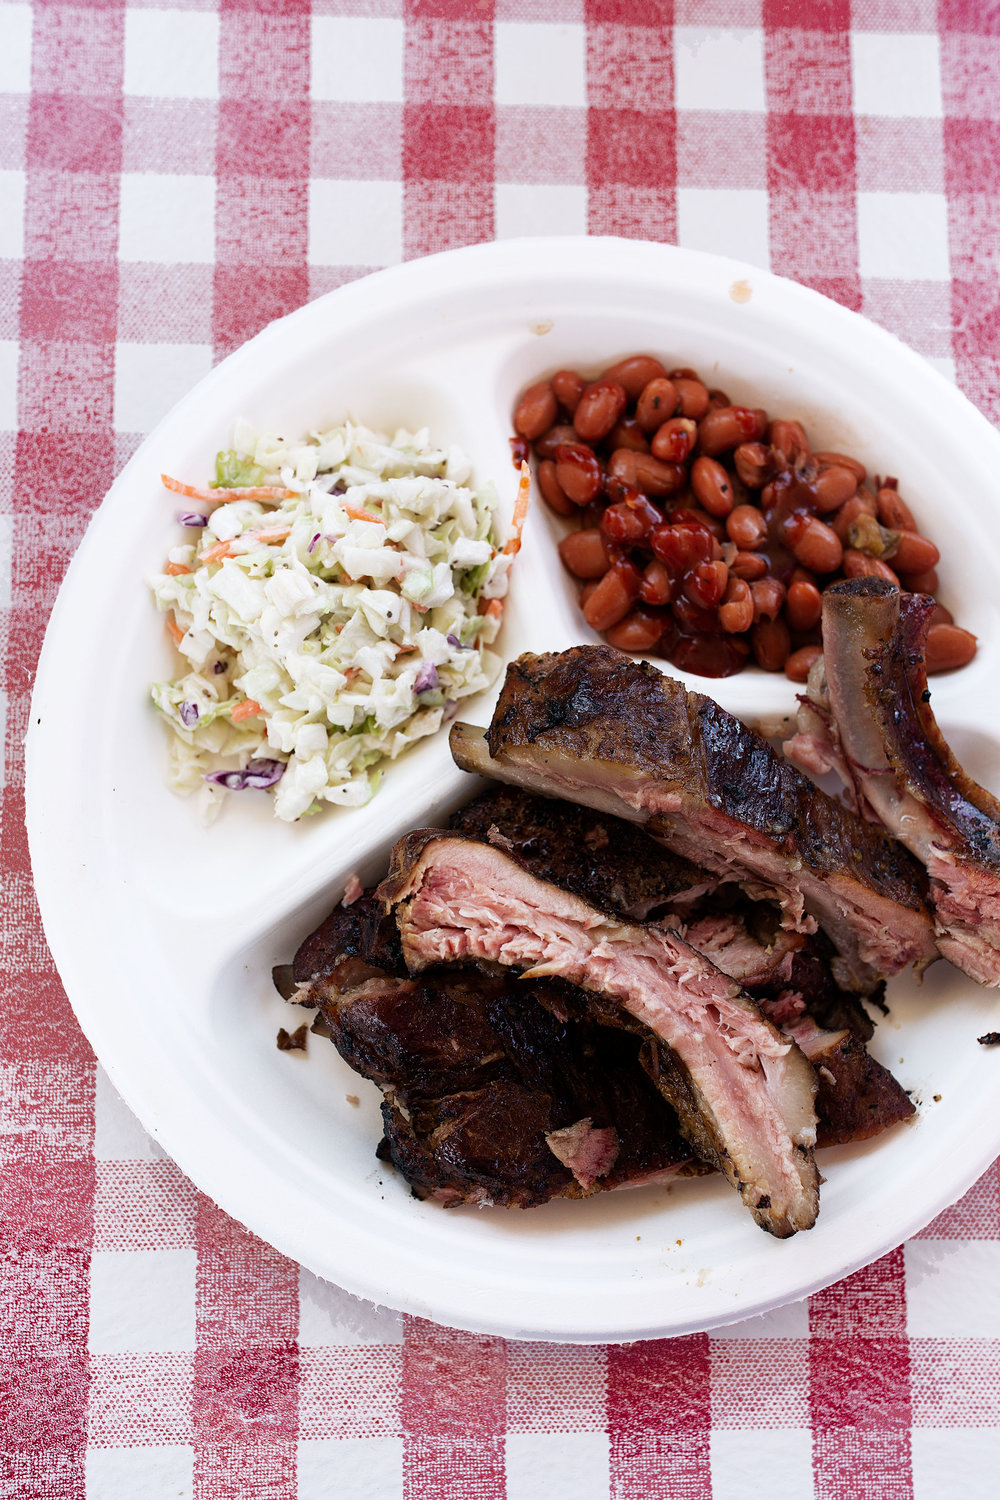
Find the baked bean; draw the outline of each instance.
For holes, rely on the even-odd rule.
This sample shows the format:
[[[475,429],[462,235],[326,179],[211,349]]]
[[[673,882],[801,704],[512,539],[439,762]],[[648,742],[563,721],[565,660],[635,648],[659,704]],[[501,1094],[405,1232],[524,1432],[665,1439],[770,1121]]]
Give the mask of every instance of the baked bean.
[[[757,553],[750,551],[738,551],[734,560],[729,564],[731,574],[741,579],[751,582],[763,577],[767,572],[768,564],[766,558]]]
[[[606,637],[609,644],[620,650],[634,652],[649,652],[656,645],[663,633],[665,619],[637,606],[616,625],[607,630]]]
[[[556,479],[567,497],[580,507],[597,497],[602,487],[603,478],[600,464],[592,449],[580,443],[564,443],[559,446],[556,456]]]
[[[669,571],[663,562],[654,557],[644,568],[639,590],[639,596],[642,601],[651,605],[663,605],[670,601],[673,590],[672,578]]]
[[[627,397],[624,388],[615,381],[603,378],[586,387],[581,396],[573,416],[573,425],[578,436],[584,441],[590,443],[597,443],[610,432],[625,411]]]
[[[679,367],[668,372],[668,377],[673,381],[680,379],[686,379],[700,382],[700,377],[696,371],[687,367]]]
[[[652,380],[645,386],[638,399],[635,414],[635,419],[646,433],[652,433],[677,412],[678,398],[676,389],[669,379],[662,377]]]
[[[691,468],[691,487],[700,504],[712,515],[720,518],[728,516],[733,509],[734,499],[730,476],[724,467],[714,459],[703,457],[696,458]]]
[[[668,523],[655,528],[650,533],[649,544],[655,556],[669,568],[673,574],[680,575],[712,561],[712,537],[704,528],[694,523]]]
[[[580,590],[579,601],[583,610],[598,585],[599,580],[593,579],[583,583]]]
[[[596,579],[604,576],[610,564],[605,537],[600,528],[594,527],[573,532],[562,539],[558,548],[563,564],[579,579]]]
[[[636,402],[645,388],[653,380],[666,378],[667,371],[660,361],[651,356],[643,355],[634,355],[620,361],[603,372],[602,379],[609,379],[616,382],[624,388],[629,399]]]
[[[709,410],[722,408],[730,406],[732,402],[727,392],[717,388],[708,390],[709,404]]]
[[[613,476],[641,490],[648,495],[656,497],[674,494],[683,489],[687,478],[685,469],[680,465],[661,461],[653,456],[619,448],[613,453],[608,465],[609,471]]]
[[[760,510],[749,504],[735,506],[726,520],[726,529],[728,537],[743,551],[754,551],[762,545],[767,536],[767,524]]]
[[[540,437],[555,423],[558,412],[558,403],[550,382],[542,382],[528,388],[521,397],[514,414],[514,426],[518,434],[532,442]]]
[[[621,561],[614,564],[597,584],[588,598],[583,611],[588,624],[598,632],[607,630],[624,618],[638,594],[641,576],[632,563]]]
[[[939,549],[927,539],[914,532],[904,531],[900,533],[898,544],[891,556],[891,560],[896,571],[908,574],[922,574],[935,567],[940,559]]]
[[[710,533],[714,541],[713,560],[719,560],[722,556],[721,544],[725,535],[722,524],[719,520],[700,508],[692,505],[674,505],[667,512],[666,519],[674,524],[682,524],[686,522],[694,522]]]
[[[797,631],[806,631],[814,629],[820,622],[822,614],[822,594],[813,582],[793,581],[788,586],[785,608],[786,616],[791,629]]]
[[[859,491],[856,495],[847,501],[831,520],[830,524],[843,545],[847,545],[852,525],[863,515],[875,516],[875,503],[867,493]]]
[[[823,515],[838,509],[856,494],[858,487],[858,479],[855,473],[847,467],[835,465],[823,468],[813,482],[816,499],[816,508]]]
[[[682,464],[691,453],[698,433],[698,426],[692,419],[681,417],[673,417],[666,422],[656,431],[651,443],[651,451],[658,459]]]
[[[935,594],[939,585],[938,573],[934,568],[923,573],[907,575],[899,580],[902,586],[909,592],[916,593]]]
[[[886,526],[896,530],[914,532],[918,530],[911,511],[895,489],[883,487],[877,492],[876,505],[878,518]]]
[[[702,454],[711,456],[730,451],[742,443],[756,440],[762,433],[766,424],[766,414],[745,407],[728,405],[709,410],[699,423],[699,443]]]
[[[651,529],[663,522],[663,515],[640,491],[632,491],[629,496],[608,506],[603,513],[599,528],[613,541],[628,546],[644,543]]]
[[[791,551],[798,561],[816,573],[831,573],[840,567],[843,556],[843,546],[835,531],[816,517],[800,512],[790,518],[785,528],[785,535]]]
[[[773,620],[778,616],[785,602],[786,592],[784,585],[777,578],[765,577],[750,584],[755,623],[765,619]]]
[[[741,634],[750,629],[754,618],[754,608],[750,585],[741,578],[730,576],[723,602],[719,608],[719,621],[724,631],[733,634]]]
[[[720,604],[725,594],[728,583],[728,569],[722,561],[708,561],[697,566],[685,578],[683,584],[683,592],[695,604],[707,610],[713,609]]]
[[[623,448],[638,452],[649,452],[649,444],[644,433],[635,420],[631,418],[623,418],[615,426],[608,435],[608,442],[612,450]]]
[[[864,484],[867,474],[865,466],[858,460],[852,457],[835,452],[827,451],[820,451],[812,455],[814,461],[820,468],[839,467],[848,469],[854,474],[857,485]]]
[[[953,624],[954,620],[950,611],[942,604],[936,603],[927,618],[927,622],[928,628],[936,624]]]
[[[751,644],[755,660],[762,670],[775,672],[783,669],[790,652],[790,636],[788,628],[781,616],[774,619],[762,619],[751,628]]]
[[[671,377],[678,396],[680,413],[685,417],[698,421],[705,415],[709,408],[709,397],[707,388],[696,378],[675,375]]]
[[[955,669],[969,663],[974,657],[977,647],[977,637],[972,633],[953,624],[939,623],[928,628],[925,650],[925,669],[929,674]]]
[[[557,478],[555,461],[546,458],[539,463],[537,474],[539,487],[549,507],[562,517],[574,514],[577,508],[563,490]]]
[[[869,577],[877,577],[899,586],[899,578],[887,564],[866,553],[849,548],[844,551],[842,566],[846,578]]]
[[[790,654],[786,660],[784,669],[787,677],[792,681],[798,683],[805,683],[808,679],[810,670],[822,653],[822,647],[818,645],[807,645]]]
[[[565,411],[572,417],[587,384],[583,377],[574,371],[569,369],[557,372],[552,378],[551,384],[558,401]]]
[[[741,481],[750,489],[760,489],[773,477],[781,465],[781,459],[770,446],[759,442],[742,443],[734,450],[733,459],[737,473]]]
[[[803,426],[797,421],[777,419],[770,423],[767,432],[768,443],[783,454],[790,464],[809,454],[808,442]]]
[[[574,443],[578,441],[576,431],[571,425],[560,424],[550,428],[541,438],[535,441],[534,446],[536,454],[541,459],[555,459],[558,447],[565,442]]]

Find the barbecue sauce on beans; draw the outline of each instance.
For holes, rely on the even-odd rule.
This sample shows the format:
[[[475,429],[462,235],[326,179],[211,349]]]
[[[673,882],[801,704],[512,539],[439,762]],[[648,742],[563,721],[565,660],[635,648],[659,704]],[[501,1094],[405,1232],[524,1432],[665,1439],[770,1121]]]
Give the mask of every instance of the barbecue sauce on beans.
[[[869,479],[864,465],[850,454],[812,449],[803,424],[734,403],[726,392],[709,388],[693,369],[673,369],[642,352],[622,359],[591,380],[568,368],[525,389],[515,409],[511,447],[515,467],[533,449],[541,494],[549,507],[576,526],[559,544],[560,560],[579,583],[581,608],[587,623],[620,650],[660,655],[682,670],[710,677],[732,676],[750,662],[802,684],[821,651],[822,593],[844,577],[877,576],[914,592],[936,593],[938,549],[920,530],[893,477]],[[977,640],[937,604],[927,635],[926,671],[948,671],[971,661]]]

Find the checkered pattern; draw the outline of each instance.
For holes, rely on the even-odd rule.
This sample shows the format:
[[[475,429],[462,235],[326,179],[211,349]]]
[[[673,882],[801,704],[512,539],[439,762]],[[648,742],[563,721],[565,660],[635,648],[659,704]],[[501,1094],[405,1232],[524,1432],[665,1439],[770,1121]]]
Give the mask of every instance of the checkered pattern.
[[[117,1099],[79,1034],[40,934],[23,831],[23,741],[33,666],[56,587],[92,509],[143,432],[217,359],[273,318],[371,269],[443,248],[525,232],[616,233],[735,253],[809,283],[892,329],[950,374],[989,415],[1000,418],[1000,9],[986,0],[318,0],[42,0],[0,6],[0,717],[5,747],[0,834],[0,1220],[3,1249],[0,1348],[0,1494],[27,1500],[371,1496],[383,1500],[658,1500],[735,1500],[759,1489],[778,1500],[993,1498],[1000,1459],[1000,1176],[996,1165],[961,1204],[884,1261],[804,1303],[712,1335],[606,1349],[524,1345],[451,1332],[361,1304],[275,1254],[208,1203],[146,1136]]]

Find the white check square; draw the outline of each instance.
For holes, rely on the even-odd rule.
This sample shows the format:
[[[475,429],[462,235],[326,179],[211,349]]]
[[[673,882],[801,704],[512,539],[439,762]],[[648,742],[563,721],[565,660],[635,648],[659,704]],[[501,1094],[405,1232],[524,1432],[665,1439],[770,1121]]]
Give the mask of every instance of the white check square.
[[[711,1342],[737,1341],[786,1338],[791,1339],[809,1339],[809,1306],[807,1300],[800,1300],[738,1323],[726,1325],[709,1333]]]
[[[402,184],[398,182],[313,179],[310,184],[309,209],[309,262],[318,266],[380,266],[398,263],[402,257]]]
[[[32,7],[26,4],[3,5],[2,16],[2,46],[0,50],[0,93],[29,93],[31,83]]]
[[[906,1273],[907,1329],[910,1338],[1000,1339],[1000,1241],[962,1241],[922,1239],[908,1242],[904,1247]]]
[[[314,100],[346,102],[403,102],[404,22],[400,19],[388,18],[324,16],[312,18],[311,77],[311,95]]]
[[[18,170],[0,170],[0,259],[20,260],[24,253],[24,232],[26,185],[26,173]]]
[[[196,1341],[196,1250],[184,1249],[129,1251],[93,1251],[91,1259],[91,1279],[89,1347],[92,1354],[159,1352],[194,1350]]]
[[[18,425],[18,399],[17,380],[19,351],[17,340],[1,340],[0,345],[0,431],[15,432]],[[9,560],[9,550],[5,552],[0,543],[0,553]],[[0,596],[0,608],[5,601]]]
[[[768,211],[767,192],[762,189],[721,189],[677,188],[678,244],[683,247],[706,251],[748,261],[767,270],[769,264]]]
[[[861,276],[905,280],[948,280],[950,276],[947,205],[944,194],[895,192],[858,193],[859,268]]]
[[[547,1500],[607,1500],[609,1483],[609,1443],[606,1433],[590,1432],[555,1433],[509,1433],[506,1440],[506,1500],[536,1500],[541,1495]]]
[[[495,235],[499,239],[536,235],[557,235],[586,234],[588,191],[584,186],[568,185],[497,183],[495,191]]]
[[[994,1428],[913,1428],[911,1435],[913,1490],[914,1500],[940,1500],[944,1497],[960,1494],[962,1500],[995,1500],[1000,1469],[1000,1429]]]
[[[192,1500],[194,1451],[189,1444],[107,1448],[88,1447],[86,1458],[86,1500],[121,1500],[125,1497],[142,1497],[146,1500]]]
[[[854,108],[858,115],[941,118],[943,111],[940,69],[940,43],[937,35],[851,31]]]
[[[320,1439],[300,1439],[297,1448],[297,1500],[329,1500],[342,1499],[403,1500],[403,1439],[393,1437]]]
[[[114,414],[114,428],[116,432],[144,433],[150,431],[182,396],[186,394],[212,368],[212,348],[207,344],[165,343],[120,343],[116,347]]]
[[[798,1500],[813,1493],[812,1434],[804,1427],[754,1431],[752,1437],[754,1449],[753,1466],[767,1473],[767,1500]],[[711,1465],[711,1489],[713,1500],[746,1500],[748,1489],[747,1432],[743,1430],[712,1430],[710,1441]]]
[[[94,1122],[94,1156],[97,1161],[127,1161],[148,1160],[162,1157],[162,1151],[118,1094],[104,1069],[98,1064],[95,1079]]]
[[[119,258],[126,261],[161,263],[175,265],[179,263],[211,263],[214,259],[216,182],[210,176],[143,173],[125,173],[121,179]]]
[[[402,1344],[402,1316],[397,1312],[375,1306],[316,1276],[304,1268],[299,1269],[299,1343],[304,1347],[321,1347]]]
[[[763,32],[758,29],[731,29],[692,27],[675,27],[675,87],[676,105],[679,110],[715,111],[763,111],[765,107]]]
[[[123,88],[126,95],[166,98],[218,98],[220,18],[211,12],[128,8],[125,17],[124,74]]]
[[[495,26],[495,100],[499,105],[582,106],[586,104],[585,28],[581,25],[538,22],[498,22]]]

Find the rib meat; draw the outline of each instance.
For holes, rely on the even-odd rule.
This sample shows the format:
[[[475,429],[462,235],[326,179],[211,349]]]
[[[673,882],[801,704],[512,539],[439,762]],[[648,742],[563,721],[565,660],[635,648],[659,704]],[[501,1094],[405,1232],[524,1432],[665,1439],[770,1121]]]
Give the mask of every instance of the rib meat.
[[[509,967],[529,978],[561,978],[586,992],[595,1018],[635,1031],[644,1038],[643,1062],[678,1114],[683,1132],[699,1154],[727,1175],[760,1225],[781,1238],[813,1224],[818,1206],[818,1178],[813,1156],[815,1075],[796,1045],[783,1038],[739,987],[676,935],[655,925],[639,925],[605,913],[578,897],[532,875],[501,849],[454,833],[424,829],[396,844],[391,872],[378,891],[387,909],[395,912],[405,960],[412,974],[443,963],[472,961]]]
[[[452,753],[461,767],[588,805],[639,823],[669,848],[725,879],[738,880],[749,894],[778,898],[790,923],[808,928],[819,921],[837,948],[836,978],[843,987],[869,993],[883,975],[897,973],[911,963],[926,965],[936,956],[924,871],[892,838],[854,816],[777,756],[767,742],[707,697],[687,693],[680,683],[610,648],[586,646],[557,654],[525,655],[510,665],[491,726],[484,738],[469,725],[452,726]]]
[[[838,584],[824,594],[823,626],[826,673],[831,709],[845,759],[859,796],[883,824],[927,867],[939,951],[981,984],[1000,987],[1000,804],[993,795],[973,781],[955,759],[930,709],[923,658],[927,623],[934,601],[927,596],[902,593],[883,580],[865,578]]]

